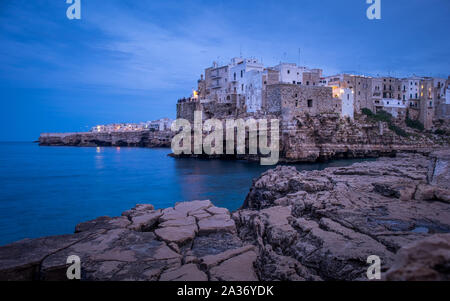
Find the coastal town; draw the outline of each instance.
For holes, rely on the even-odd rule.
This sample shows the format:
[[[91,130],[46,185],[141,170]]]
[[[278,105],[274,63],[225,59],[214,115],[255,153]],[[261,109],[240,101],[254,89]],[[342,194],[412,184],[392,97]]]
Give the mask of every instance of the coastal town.
[[[202,116],[202,124],[208,120],[215,120],[224,123],[228,120],[238,120],[253,121],[262,119],[279,121],[279,162],[307,162],[326,161],[332,159],[392,156],[401,151],[418,152],[425,151],[450,144],[450,77],[444,78],[411,76],[406,78],[384,77],[375,77],[343,73],[325,77],[323,70],[299,66],[293,63],[281,63],[272,67],[266,67],[255,58],[233,58],[227,65],[220,65],[215,62],[200,75],[197,87],[190,96],[179,99],[176,104],[176,118],[195,124],[194,116]],[[39,145],[162,147],[170,148],[177,133],[172,130],[173,119],[164,118],[159,120],[137,123],[125,123],[94,126],[88,133],[43,133],[39,138]],[[212,159],[233,159],[257,161],[262,157],[260,153],[251,155],[247,145],[245,154],[237,150],[226,154],[212,153],[208,154],[195,152],[189,146],[180,154],[174,152],[173,157],[200,157]],[[204,139],[207,133],[203,132]]]
[[[273,67],[267,67],[255,58],[233,58],[228,64],[222,65],[213,62],[212,66],[207,68],[198,81],[198,88],[190,97],[179,100],[177,117],[190,119],[192,110],[188,107],[194,107],[198,109],[205,106],[211,107],[215,106],[215,112],[226,107],[229,114],[237,113],[255,115],[262,114],[291,115],[297,113],[307,113],[311,115],[334,113],[342,117],[347,117],[353,120],[355,116],[365,111],[376,113],[382,111],[389,113],[396,119],[401,120],[409,119],[418,121],[428,130],[433,128],[433,123],[437,120],[450,119],[450,75],[447,79],[443,78],[413,76],[405,78],[385,77],[375,77],[342,73],[330,76],[323,76],[323,70],[305,67],[292,63],[281,63]]]
[[[220,116],[258,116],[270,114],[285,116],[300,113],[306,113],[313,115],[333,113],[343,118],[354,120],[355,116],[369,111],[375,113],[382,111],[390,114],[397,121],[413,120],[426,130],[431,130],[437,121],[450,120],[450,79],[422,76],[399,78],[389,76],[383,77],[376,77],[343,73],[324,77],[322,69],[309,68],[292,63],[281,63],[273,67],[266,67],[255,58],[233,58],[228,64],[223,65],[213,62],[212,66],[205,69],[199,80],[197,89],[193,91],[191,96],[178,99],[177,118],[193,119],[193,112],[207,107]],[[125,123],[93,126],[90,132],[105,133],[149,130],[156,131],[169,131],[173,120],[166,118],[158,120],[138,123]]]

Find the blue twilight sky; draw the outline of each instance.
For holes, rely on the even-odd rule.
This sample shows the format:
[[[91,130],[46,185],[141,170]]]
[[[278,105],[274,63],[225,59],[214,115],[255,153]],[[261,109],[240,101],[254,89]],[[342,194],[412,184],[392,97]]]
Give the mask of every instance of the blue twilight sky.
[[[382,0],[382,20],[369,21],[366,16],[367,0],[225,0],[171,0],[81,0],[82,20],[68,20],[66,16],[66,0],[0,0],[0,86],[1,96],[0,125],[0,141],[32,141],[42,132],[83,131],[97,124],[117,122],[137,122],[167,117],[174,118],[177,98],[189,95],[203,70],[215,60],[222,62],[240,54],[261,59],[267,65],[275,65],[281,61],[298,62],[298,49],[301,48],[300,64],[324,69],[325,76],[340,72],[358,72],[371,75],[383,75],[406,76],[414,74],[447,77],[450,73],[450,0]]]

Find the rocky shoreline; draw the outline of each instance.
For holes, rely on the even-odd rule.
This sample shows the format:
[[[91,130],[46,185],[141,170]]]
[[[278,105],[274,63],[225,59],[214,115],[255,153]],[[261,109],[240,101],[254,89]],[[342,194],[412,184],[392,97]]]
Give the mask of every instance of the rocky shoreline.
[[[42,146],[66,146],[89,147],[127,147],[170,148],[173,135],[172,131],[162,131],[140,130],[141,131],[117,132],[101,132],[61,133],[47,133],[41,134],[37,142]]]
[[[359,163],[346,167],[300,172],[292,167],[283,166],[267,171],[255,180],[242,208],[231,214],[227,209],[215,207],[210,201],[196,201],[176,204],[173,208],[157,210],[151,205],[139,205],[116,218],[104,217],[77,225],[75,234],[24,240],[0,248],[0,280],[66,280],[67,257],[74,254],[81,258],[82,280],[209,281],[261,281],[284,280],[303,281],[339,280],[366,281],[367,257],[375,254],[381,258],[383,280],[450,280],[450,150],[426,154],[400,154],[395,158],[382,158],[372,162]]]

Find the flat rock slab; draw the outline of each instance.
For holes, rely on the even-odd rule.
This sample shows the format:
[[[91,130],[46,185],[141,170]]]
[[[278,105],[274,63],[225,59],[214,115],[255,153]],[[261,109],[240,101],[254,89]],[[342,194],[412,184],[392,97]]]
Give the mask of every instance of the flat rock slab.
[[[210,274],[213,280],[224,281],[259,281],[254,271],[254,262],[256,261],[257,255],[254,251],[248,251],[243,254],[233,257],[223,262],[218,266],[214,267],[210,270]]]
[[[217,232],[229,232],[233,233],[237,231],[236,230],[235,222],[231,219],[229,215],[225,214],[215,215],[202,219],[198,222],[199,230],[199,234],[205,234]]]
[[[162,274],[160,280],[163,281],[207,281],[208,279],[207,275],[203,272],[198,269],[197,265],[193,264],[187,264],[175,270],[168,271]]]
[[[159,228],[155,230],[155,235],[162,240],[170,243],[171,242],[181,245],[189,241],[193,240],[196,234],[197,230],[197,225],[186,225],[188,226],[171,227],[167,227]]]

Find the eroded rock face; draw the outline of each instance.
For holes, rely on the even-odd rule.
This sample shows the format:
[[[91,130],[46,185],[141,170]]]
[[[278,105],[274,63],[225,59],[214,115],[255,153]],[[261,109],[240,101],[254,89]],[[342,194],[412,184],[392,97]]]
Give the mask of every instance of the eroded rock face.
[[[107,146],[124,147],[148,147],[152,148],[163,147],[170,147],[174,133],[170,131],[158,131],[142,130],[140,131],[101,133],[91,132],[69,133],[41,134],[38,140],[39,144],[43,146],[100,146],[109,147]]]
[[[175,207],[156,211],[152,205],[139,205],[115,218],[103,217],[77,225],[76,234],[21,241],[4,247],[0,247],[0,280],[66,280],[67,258],[73,254],[81,258],[82,280],[102,281],[107,280],[126,281],[130,280],[147,281],[203,281],[220,279],[225,280],[257,280],[253,265],[257,256],[252,246],[243,247],[242,241],[237,235],[235,224],[228,210],[214,207],[210,201],[196,201],[187,203],[178,203]]]
[[[371,255],[378,255],[382,261],[382,272],[386,272],[396,262],[395,255],[402,247],[429,237],[434,234],[450,232],[450,206],[448,202],[450,191],[445,180],[448,176],[449,151],[433,154],[428,157],[416,154],[400,155],[394,159],[383,158],[374,162],[360,163],[341,168],[331,168],[321,171],[298,172],[294,167],[280,167],[268,171],[255,181],[242,210],[233,214],[241,238],[247,243],[257,245],[260,253],[256,263],[260,280],[366,280],[367,258]],[[425,265],[437,262],[444,267],[443,258],[421,263]],[[410,252],[420,252],[420,246],[430,245],[424,242]],[[439,241],[445,240],[449,243],[449,236],[442,236]],[[407,276],[397,276],[401,279],[407,279]],[[391,272],[392,278],[399,273]],[[430,257],[435,255],[429,251]]]
[[[75,234],[20,241],[0,248],[0,280],[66,280],[67,261],[70,255],[80,256],[83,280],[203,281],[276,280],[312,281],[323,280],[367,280],[368,257],[374,255],[381,258],[383,280],[450,280],[450,215],[448,169],[450,159],[449,150],[425,156],[417,154],[403,154],[394,159],[383,158],[373,162],[360,163],[347,167],[300,172],[293,167],[280,167],[268,171],[255,180],[242,209],[231,214],[227,209],[217,208],[209,201],[196,201],[176,204],[173,208],[157,210],[151,205],[139,205],[116,218],[104,217],[77,225]]]

